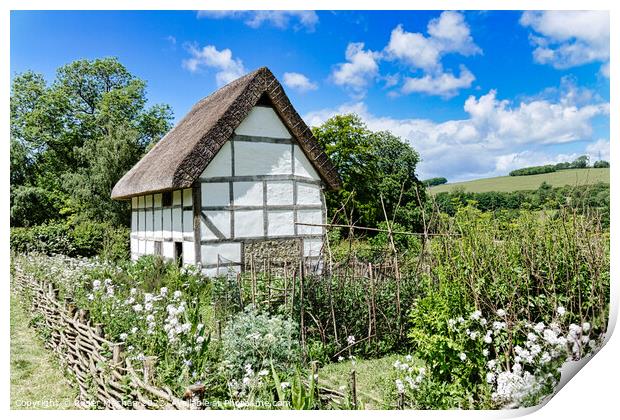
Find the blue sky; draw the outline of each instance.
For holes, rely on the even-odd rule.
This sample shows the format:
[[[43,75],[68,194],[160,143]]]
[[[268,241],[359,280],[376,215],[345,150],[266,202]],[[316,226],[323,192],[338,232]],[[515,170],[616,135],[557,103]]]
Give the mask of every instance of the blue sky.
[[[28,70],[42,73],[51,82],[58,67],[76,59],[115,56],[134,74],[146,81],[150,103],[168,103],[179,120],[193,104],[223,84],[260,66],[268,66],[284,85],[296,109],[309,125],[318,124],[336,113],[357,112],[373,130],[388,129],[410,142],[420,154],[419,177],[444,176],[453,181],[500,175],[518,167],[570,160],[583,153],[609,160],[609,16],[604,12],[520,12],[362,11],[233,12],[155,11],[125,12],[104,11],[46,12],[20,11],[11,13],[11,75]]]

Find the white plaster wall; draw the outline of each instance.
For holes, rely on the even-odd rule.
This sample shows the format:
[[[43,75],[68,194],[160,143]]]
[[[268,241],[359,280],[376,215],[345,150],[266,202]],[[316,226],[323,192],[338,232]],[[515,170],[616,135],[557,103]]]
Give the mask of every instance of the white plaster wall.
[[[267,184],[267,205],[293,205],[293,181],[268,181]]]
[[[322,215],[322,211],[318,209],[316,210],[298,210],[297,218],[299,223],[319,224],[323,224]],[[298,225],[298,233],[302,235],[307,234],[322,234],[322,227],[318,226],[310,226]]]
[[[145,236],[145,212],[143,208],[142,208],[138,210],[138,236],[142,238]]]
[[[155,209],[153,212],[153,229],[154,237],[159,239],[163,237],[162,224],[162,210],[160,209]]]
[[[173,191],[173,202],[172,204],[176,206],[177,205],[181,205],[182,203],[182,191],[180,190],[177,190]]]
[[[321,205],[321,190],[318,185],[301,183],[297,182],[297,204],[308,205]]]
[[[202,183],[201,188],[201,196],[202,206],[226,206],[230,204],[229,189],[229,183]]]
[[[298,145],[294,145],[293,149],[294,165],[294,174],[301,177],[310,178],[314,180],[321,180],[318,174],[310,162],[301,149]]]
[[[235,131],[235,133],[241,135],[265,137],[288,139],[292,137],[274,110],[270,107],[255,106],[253,108]]]
[[[263,186],[262,182],[235,182],[233,185],[233,204],[236,206],[263,206]]]
[[[226,238],[230,238],[230,219],[231,215],[230,211],[225,210],[221,211],[203,211],[207,217],[211,222]],[[207,228],[206,224],[201,220],[201,236],[202,240],[210,240],[217,239],[217,237],[211,230]]]
[[[164,258],[169,259],[174,259],[174,243],[172,242],[163,242],[162,245],[162,254]]]
[[[206,244],[201,246],[201,256],[203,265],[212,265],[218,263],[218,254],[220,257],[220,263],[231,261],[240,263],[241,259],[241,243],[217,243],[213,244]]]
[[[320,256],[320,254],[323,243],[322,239],[303,239],[304,250],[303,255],[306,257],[315,257]]]
[[[148,241],[145,241],[145,254],[149,255],[153,255],[154,253],[154,241],[150,240],[146,240]]]
[[[130,250],[132,257],[135,255],[137,255],[139,251],[138,246],[138,239],[132,238],[130,240]]]
[[[263,210],[249,210],[245,211],[234,211],[234,230],[235,228],[234,236],[238,238],[259,237],[264,235],[263,220]]]
[[[189,210],[185,210],[184,212],[183,210],[183,233],[185,237],[188,237],[193,238],[193,211]]]
[[[273,175],[292,174],[291,146],[288,144],[280,144],[256,142],[235,142],[235,148],[234,152],[235,156],[235,175]]]
[[[151,238],[152,238],[153,234],[153,212],[152,208],[147,208],[145,212],[145,229],[146,237]]]
[[[182,210],[179,208],[172,208],[172,235],[173,239],[180,241],[183,239],[182,226]]]
[[[200,177],[204,179],[212,177],[231,176],[232,163],[231,162],[231,144],[227,141],[218,152],[216,155],[203,172]]]
[[[163,216],[163,237],[166,239],[171,239],[172,237],[172,211],[170,208],[166,208],[162,210]]]
[[[268,236],[283,236],[294,235],[294,211],[283,210],[281,211],[268,211]]]
[[[146,241],[142,240],[138,240],[138,255],[140,255],[140,256],[145,254],[146,246]]]
[[[192,264],[196,264],[194,242],[184,241],[182,246],[183,252],[183,264],[185,265]]]
[[[184,189],[182,195],[183,193],[183,205],[184,207],[193,205],[192,204],[192,189],[190,188],[188,189]]]
[[[131,230],[132,234],[134,234],[138,232],[138,212],[136,211],[132,211],[131,226]]]

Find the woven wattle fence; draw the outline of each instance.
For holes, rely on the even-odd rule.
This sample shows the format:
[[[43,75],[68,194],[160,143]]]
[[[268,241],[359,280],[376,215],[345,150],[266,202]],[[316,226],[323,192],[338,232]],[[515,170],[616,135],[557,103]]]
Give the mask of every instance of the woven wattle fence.
[[[16,271],[13,281],[14,287],[20,296],[29,298],[31,315],[40,318],[48,333],[46,344],[58,357],[63,367],[72,374],[79,388],[78,407],[83,408],[132,409],[171,409],[175,410],[200,409],[204,387],[200,385],[189,386],[182,398],[176,397],[170,389],[156,387],[152,383],[156,358],[147,356],[142,360],[133,360],[123,354],[123,343],[115,343],[105,338],[102,325],[91,325],[87,311],[79,309],[70,301],[60,302],[58,298],[58,292],[51,283],[47,283],[25,273]]]

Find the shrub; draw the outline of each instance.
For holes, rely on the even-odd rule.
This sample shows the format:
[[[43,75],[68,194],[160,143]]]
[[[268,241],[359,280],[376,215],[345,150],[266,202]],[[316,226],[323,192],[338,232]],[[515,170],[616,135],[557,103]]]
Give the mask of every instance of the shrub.
[[[600,160],[598,161],[596,161],[593,165],[594,168],[608,168],[610,167],[610,163],[608,161]]]
[[[428,187],[445,184],[449,181],[444,177],[434,177],[436,178],[432,178],[422,181],[423,184]]]
[[[509,174],[511,176],[523,176],[539,174],[549,173],[557,171],[555,165],[544,165],[542,166],[535,166],[523,168],[511,171]]]
[[[248,306],[244,311],[237,314],[224,330],[222,338],[222,351],[226,358],[223,365],[233,379],[241,379],[248,376],[248,371],[270,372],[270,362],[278,372],[288,372],[300,362],[300,347],[298,337],[299,326],[293,321],[282,316],[271,316],[263,312],[259,312]]]
[[[40,187],[19,186],[11,190],[11,199],[10,218],[11,226],[20,227],[25,227],[42,224],[59,218],[62,205],[64,199],[60,194]]]
[[[17,227],[11,229],[10,247],[12,251],[24,253],[37,252],[49,255],[56,254],[61,254],[69,256],[83,256],[87,257],[99,255],[104,258],[117,261],[129,258],[129,229],[124,227],[115,227],[109,224],[90,221],[82,221],[74,224],[67,222],[57,222],[26,228]]]

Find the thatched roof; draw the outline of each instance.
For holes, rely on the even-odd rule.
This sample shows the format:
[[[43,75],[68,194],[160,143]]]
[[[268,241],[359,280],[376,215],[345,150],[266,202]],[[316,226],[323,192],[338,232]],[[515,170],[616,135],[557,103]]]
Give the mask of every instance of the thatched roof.
[[[263,101],[268,100],[296,140],[329,189],[339,189],[340,180],[335,168],[312,134],[310,130],[292,106],[281,85],[268,68],[263,67],[230,83],[198,102],[182,120],[157,143],[138,163],[121,178],[112,190],[112,199],[125,199],[138,195],[190,187],[214,157],[259,100]]]

